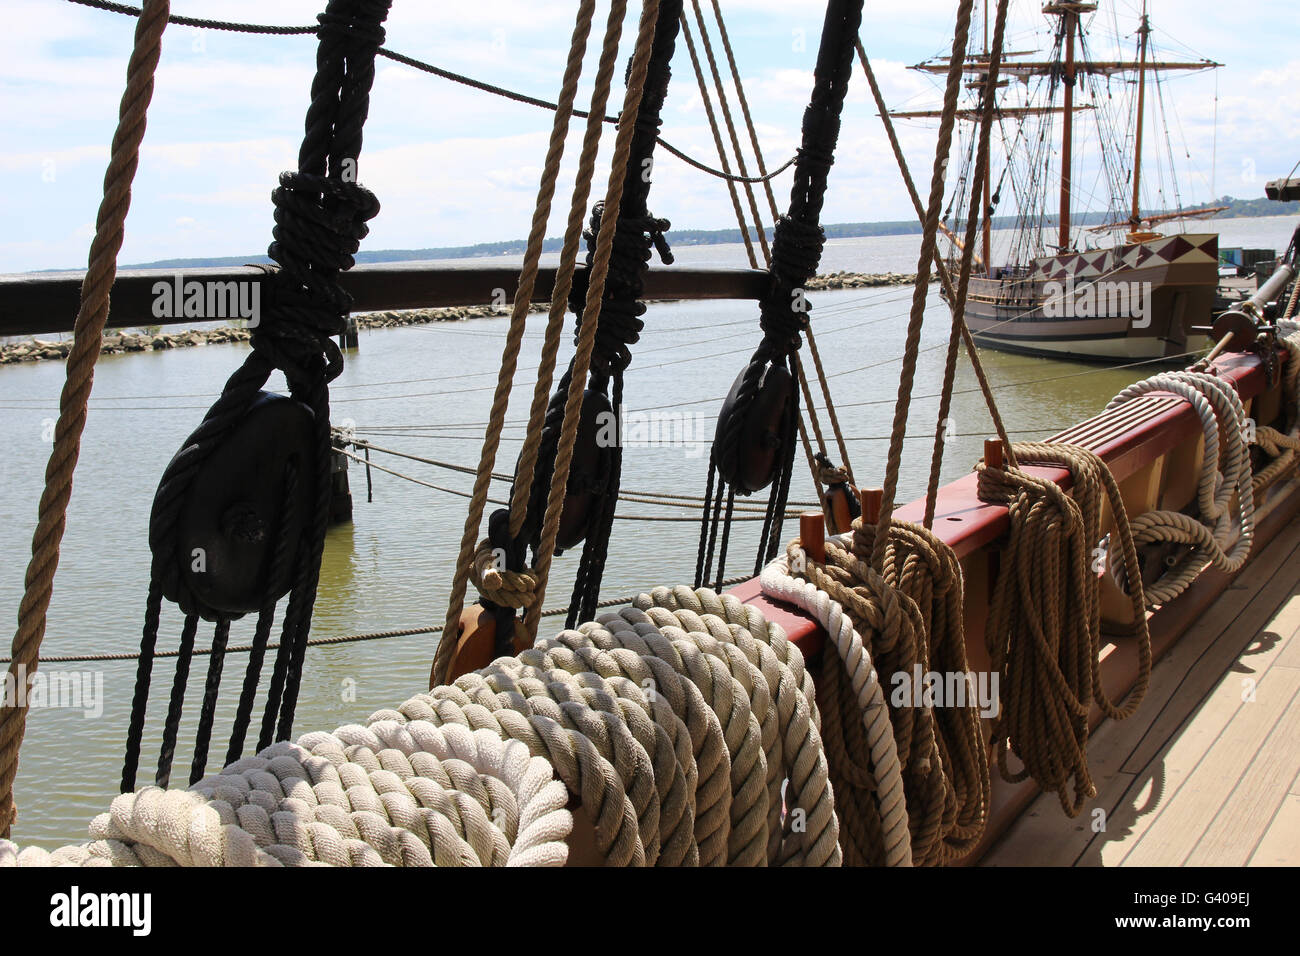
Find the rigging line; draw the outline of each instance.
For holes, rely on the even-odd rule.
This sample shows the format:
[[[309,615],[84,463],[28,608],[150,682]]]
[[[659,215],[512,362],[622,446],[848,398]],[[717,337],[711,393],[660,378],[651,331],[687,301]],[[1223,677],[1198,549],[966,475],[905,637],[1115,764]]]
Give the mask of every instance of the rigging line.
[[[470,467],[421,456],[377,445],[361,440],[349,441],[352,446],[387,454],[463,474],[476,475],[476,470]],[[626,490],[620,491],[619,499],[639,503],[656,504],[668,507],[688,507],[680,502],[702,502],[703,498],[655,492]],[[512,475],[493,472],[491,478],[499,482],[510,482],[514,480]],[[762,510],[756,507],[749,509],[756,512]],[[688,444],[703,444],[702,440]],[[813,506],[811,502],[797,503]]]
[[[740,175],[747,178],[748,172],[720,71],[718,67],[712,44],[699,0],[692,0],[692,6],[700,33],[700,40],[713,78],[719,105],[728,133]],[[752,184],[744,183],[744,188],[765,263],[770,269],[771,253]]]
[[[332,637],[309,639],[306,643],[308,647],[338,645],[411,636],[443,633],[445,629],[443,623],[409,628]],[[138,651],[129,652],[45,657],[44,662],[50,664],[88,663],[138,660],[140,655]],[[597,609],[631,604],[640,595],[629,595],[616,598],[603,599],[596,604]],[[541,618],[567,615],[570,608],[547,608],[540,613]],[[225,648],[224,654],[248,653],[254,650],[252,644]],[[722,587],[731,587],[749,580],[746,576],[738,576],[722,582]],[[173,658],[179,655],[180,651],[156,651],[153,656],[157,658]],[[197,657],[212,654],[211,648],[195,648],[191,655]],[[270,642],[262,646],[263,650],[278,650],[279,642]],[[0,658],[0,664],[9,664],[9,658]]]
[[[723,170],[730,172],[730,163],[725,149],[688,20],[684,9],[680,17],[681,31],[697,81],[700,95]],[[734,183],[728,181],[728,188],[734,211],[741,235],[751,267],[757,268],[758,264],[750,234],[750,226],[743,212]],[[762,236],[764,255],[768,256],[765,236]],[[761,221],[758,228],[762,234]]]
[[[426,73],[484,92],[523,104],[553,111],[558,109],[558,104],[469,77],[380,46],[377,55]],[[198,28],[257,35],[316,35],[319,26],[284,26],[225,21],[170,15],[169,22]],[[766,183],[783,173],[796,162],[798,156],[792,156],[777,168],[759,177],[738,177],[703,163],[661,138],[657,138],[658,145],[677,158],[692,167],[711,176],[733,182]],[[140,16],[141,8],[106,0],[67,0],[72,3],[108,12],[136,17]],[[619,117],[606,115],[601,118],[607,124],[616,125]],[[588,112],[575,109],[570,115],[586,119]]]
[[[372,461],[367,463],[364,458],[342,449],[334,449],[339,453],[347,457],[398,478],[420,486],[462,498],[473,498],[472,494],[432,483],[381,465]],[[623,514],[615,513],[614,520],[647,522],[698,523],[699,519],[698,515],[673,515]],[[746,515],[737,515],[733,520],[740,521],[763,521],[767,519],[764,512]],[[507,501],[486,497],[487,502],[503,506],[509,505]],[[794,520],[797,516],[792,513],[786,516],[785,520]]]

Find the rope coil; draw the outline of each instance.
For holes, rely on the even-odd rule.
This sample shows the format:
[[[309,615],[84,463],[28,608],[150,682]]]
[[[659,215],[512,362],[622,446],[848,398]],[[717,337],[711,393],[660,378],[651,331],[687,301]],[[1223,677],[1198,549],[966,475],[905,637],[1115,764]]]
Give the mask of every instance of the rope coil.
[[[640,595],[636,606],[538,642],[533,648],[371,716],[370,721],[271,745],[180,792],[149,787],[121,796],[89,825],[91,842],[48,852],[0,841],[0,866],[87,865],[440,865],[445,866],[564,865],[574,821],[566,806],[575,796],[594,824],[597,852],[608,865],[839,865],[837,820],[810,674],[780,628],[731,596],[678,587]]]

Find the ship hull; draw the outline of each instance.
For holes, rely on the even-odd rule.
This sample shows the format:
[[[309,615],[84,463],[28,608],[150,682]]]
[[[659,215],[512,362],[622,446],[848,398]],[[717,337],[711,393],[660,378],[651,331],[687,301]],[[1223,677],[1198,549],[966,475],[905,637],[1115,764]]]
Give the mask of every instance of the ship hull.
[[[1017,274],[971,278],[965,313],[967,323],[978,345],[1009,352],[1074,360],[1117,362],[1167,359],[1177,361],[1206,342],[1189,327],[1208,324],[1218,280],[1217,234],[1200,234],[1156,238],[1111,249],[1040,258]]]

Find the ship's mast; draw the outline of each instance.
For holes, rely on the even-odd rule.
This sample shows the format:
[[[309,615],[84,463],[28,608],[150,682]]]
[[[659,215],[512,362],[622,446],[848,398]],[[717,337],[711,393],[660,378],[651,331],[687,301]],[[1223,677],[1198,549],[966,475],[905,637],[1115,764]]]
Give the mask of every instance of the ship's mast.
[[[1097,3],[1060,1],[1047,4],[1043,9],[1044,14],[1061,16],[1065,48],[1062,78],[1064,90],[1059,225],[1059,246],[1062,250],[1070,248],[1071,177],[1072,171],[1073,103],[1077,74],[1075,60],[1075,39],[1080,14],[1095,11]]]
[[[991,203],[990,182],[992,178],[991,164],[984,178],[983,187],[982,233],[983,241],[983,263],[987,274],[992,276],[990,211]],[[983,18],[984,60],[989,61],[989,34],[988,1],[984,0],[983,7]],[[995,91],[990,89],[986,80],[983,90],[983,108],[987,110],[995,107],[994,99]]]
[[[1138,73],[1138,91],[1135,148],[1133,174],[1133,190],[1130,222],[1132,231],[1137,231],[1141,223],[1140,214],[1140,181],[1142,158],[1144,118],[1145,82],[1148,42],[1150,27],[1146,4],[1144,0],[1141,24],[1139,31],[1141,40]]]

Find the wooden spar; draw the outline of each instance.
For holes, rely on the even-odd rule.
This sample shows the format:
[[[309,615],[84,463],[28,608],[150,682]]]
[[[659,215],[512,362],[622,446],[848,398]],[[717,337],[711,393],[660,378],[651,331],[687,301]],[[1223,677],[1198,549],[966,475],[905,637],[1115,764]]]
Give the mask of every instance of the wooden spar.
[[[475,264],[438,265],[397,263],[360,265],[340,275],[340,284],[353,297],[352,312],[449,307],[506,303],[518,286],[518,267]],[[234,315],[158,315],[156,285],[174,286],[175,277],[207,284],[250,283],[260,288],[270,278],[262,267],[249,266],[213,268],[180,268],[119,271],[112,289],[112,307],[106,326],[114,328],[185,324],[238,317]],[[35,335],[70,331],[78,309],[83,272],[0,274],[0,336]],[[670,268],[650,269],[645,278],[646,300],[760,299],[771,282],[767,270]],[[534,301],[548,302],[554,286],[555,268],[541,268],[534,291]],[[260,303],[269,301],[259,288]]]
[[[1045,7],[1047,12],[1060,12],[1063,18],[1066,35],[1066,48],[1064,72],[1062,80],[1064,87],[1060,201],[1059,224],[1059,249],[1064,250],[1070,249],[1070,216],[1072,159],[1073,103],[1074,88],[1077,77],[1075,67],[1075,30],[1078,20],[1078,13],[1074,5],[1062,4]]]
[[[1228,210],[1229,206],[1216,206],[1202,208],[1167,212],[1139,218],[1138,222],[1152,224],[1184,218],[1193,218],[1213,215]],[[1123,227],[1129,227],[1133,225],[1132,221],[1108,223],[1096,226],[1087,227],[1088,232],[1098,233]]]
[[[986,170],[983,183],[983,206],[981,212],[984,268],[987,275],[992,277],[991,249],[991,224],[990,219],[992,170],[991,155],[986,160]],[[990,58],[989,35],[988,1],[984,0],[983,7],[983,25],[984,55],[986,60]],[[990,88],[987,81],[981,91],[981,109],[986,110],[994,107],[996,90]],[[992,148],[990,140],[989,147],[990,153]]]
[[[1150,27],[1146,4],[1144,0],[1141,24],[1139,31],[1141,37],[1138,76],[1138,91],[1135,146],[1133,174],[1133,191],[1130,223],[1135,232],[1141,223],[1140,212],[1140,182],[1142,159],[1144,120],[1146,59]]]

